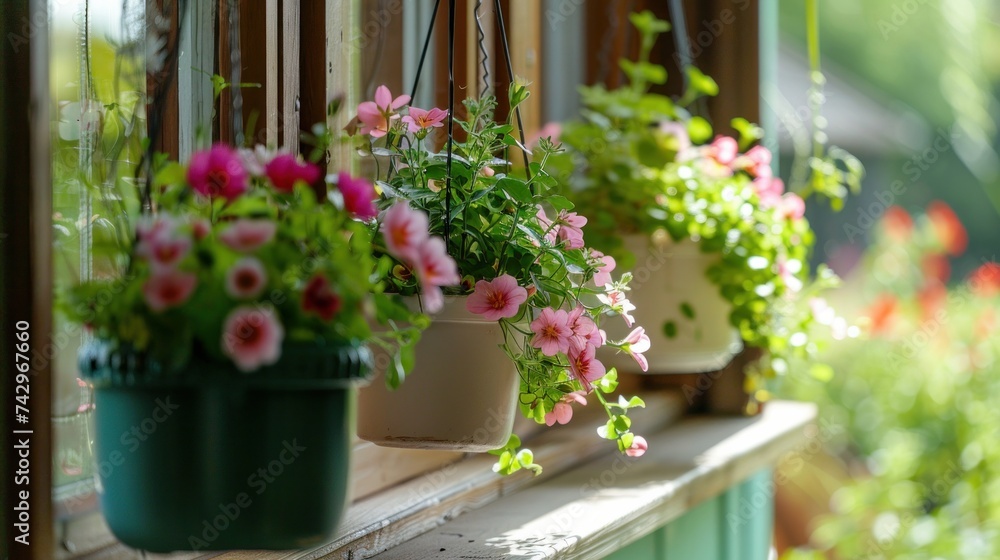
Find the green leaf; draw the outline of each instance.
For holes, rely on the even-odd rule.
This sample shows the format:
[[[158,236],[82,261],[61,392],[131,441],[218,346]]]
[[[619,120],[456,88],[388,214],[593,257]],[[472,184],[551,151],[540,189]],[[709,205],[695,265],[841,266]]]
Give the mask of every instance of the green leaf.
[[[663,326],[663,332],[666,337],[672,339],[676,337],[678,333],[677,324],[673,321],[666,321]]]
[[[533,197],[527,184],[520,180],[508,177],[498,180],[498,186],[514,200],[523,204],[531,204],[533,201]]]
[[[832,367],[823,363],[815,363],[810,367],[809,372],[812,377],[822,382],[826,383],[833,379],[835,373]]]
[[[691,320],[695,319],[695,312],[692,306],[687,302],[682,302],[680,305],[680,310],[683,315],[687,318]]]

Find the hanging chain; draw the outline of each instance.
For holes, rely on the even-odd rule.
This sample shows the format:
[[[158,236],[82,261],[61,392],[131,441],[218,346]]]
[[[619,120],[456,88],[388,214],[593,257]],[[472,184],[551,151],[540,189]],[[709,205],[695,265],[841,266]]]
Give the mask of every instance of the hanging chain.
[[[686,28],[686,22],[683,4],[683,0],[670,0],[670,14],[674,29],[673,35],[675,40],[676,50],[679,57],[683,82],[685,89],[689,88],[689,78],[687,70],[693,63],[692,51],[689,37]]]
[[[500,0],[495,0],[496,17],[498,23],[508,76],[509,84],[513,85],[515,82],[509,45]],[[526,176],[530,183],[531,178],[530,167],[520,106],[519,105],[514,108],[517,124]],[[534,185],[530,184],[531,193],[534,194]]]
[[[228,0],[229,35],[231,70],[230,84],[232,104],[232,127],[235,146],[242,146],[244,142],[243,119],[243,103],[241,87],[241,66],[240,27],[240,15],[239,0]]]
[[[482,4],[482,0],[477,0],[475,11],[475,20],[477,29],[479,53],[481,56],[480,64],[482,69],[482,88],[479,93],[481,98],[489,92],[490,88],[489,56],[485,44],[485,33],[482,25],[480,12]]]
[[[455,103],[454,66],[456,19],[455,15],[456,7],[456,0],[449,0],[449,32],[448,51],[449,95],[447,153],[447,158],[446,162],[447,170],[445,190],[445,234],[446,250],[450,255],[451,241],[450,235],[451,225],[451,193],[453,158],[454,130],[454,109]]]

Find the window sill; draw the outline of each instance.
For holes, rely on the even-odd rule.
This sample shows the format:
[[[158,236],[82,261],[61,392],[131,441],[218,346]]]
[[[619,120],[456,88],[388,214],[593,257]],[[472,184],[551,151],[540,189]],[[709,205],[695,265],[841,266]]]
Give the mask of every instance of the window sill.
[[[504,479],[491,472],[492,455],[474,455],[355,502],[347,512],[336,540],[311,550],[280,552],[179,553],[171,555],[145,555],[150,559],[192,560],[196,558],[252,559],[385,558],[492,558],[527,556],[534,558],[599,558],[621,548],[776,462],[781,456],[807,440],[807,427],[815,418],[815,408],[808,404],[771,402],[758,418],[687,416],[675,422],[685,407],[678,393],[660,393],[647,398],[648,408],[635,415],[635,424],[648,439],[651,450],[639,461],[608,453],[607,443],[593,436],[599,419],[582,415],[568,426],[547,431],[529,443],[546,470],[539,478],[523,472]],[[90,554],[73,556],[91,560],[144,557],[117,543]],[[531,492],[518,491],[531,485]]]

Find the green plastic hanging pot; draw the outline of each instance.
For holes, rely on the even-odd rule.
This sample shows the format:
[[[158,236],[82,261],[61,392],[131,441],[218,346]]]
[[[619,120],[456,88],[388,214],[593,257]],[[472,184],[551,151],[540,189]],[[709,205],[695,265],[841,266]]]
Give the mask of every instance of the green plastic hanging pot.
[[[345,507],[356,385],[368,375],[372,355],[363,345],[346,343],[308,344],[286,343],[278,363],[245,374],[230,364],[194,357],[182,368],[171,369],[109,341],[95,341],[84,346],[79,353],[81,372],[94,383],[95,393],[96,454],[103,513],[112,532],[127,546],[148,551],[256,549],[282,550],[314,546],[332,538]]]

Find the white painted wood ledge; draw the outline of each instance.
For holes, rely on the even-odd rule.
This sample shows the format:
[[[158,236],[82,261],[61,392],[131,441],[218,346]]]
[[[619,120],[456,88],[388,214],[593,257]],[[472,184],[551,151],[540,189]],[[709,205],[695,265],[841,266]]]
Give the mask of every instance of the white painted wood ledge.
[[[309,550],[279,552],[249,551],[200,554],[144,555],[117,545],[80,557],[88,560],[130,558],[183,560],[204,559],[312,560],[321,558],[390,560],[444,558],[600,558],[614,552],[684,514],[699,503],[719,495],[761,469],[776,465],[780,457],[805,443],[816,414],[814,405],[778,401],[767,404],[762,415],[753,418],[697,416],[679,418],[685,406],[677,393],[648,394],[647,409],[634,412],[634,427],[649,440],[650,449],[642,459],[627,459],[612,451],[611,443],[595,437],[594,427],[602,422],[589,411],[580,411],[570,425],[544,431],[529,443],[546,472],[537,478],[525,472],[502,478],[490,471],[494,456],[476,454],[357,501],[348,509],[336,540]]]
[[[599,458],[532,487],[529,492],[515,493],[375,557],[376,560],[423,560],[441,558],[512,559],[599,559],[619,550],[677,518],[700,503],[725,492],[765,467],[774,466],[783,455],[802,448],[815,433],[816,408],[809,403],[769,402],[761,416],[750,418],[718,417],[689,417],[649,438],[649,451],[642,459]]]

